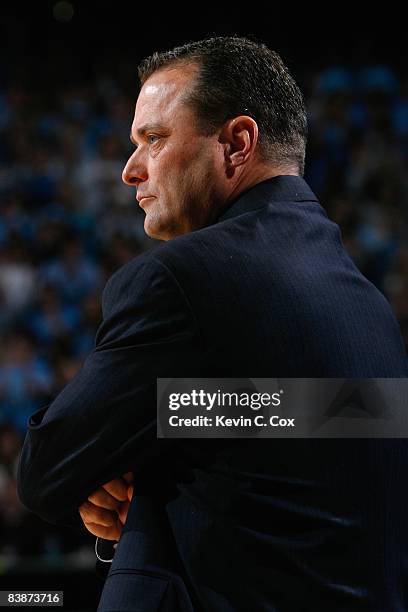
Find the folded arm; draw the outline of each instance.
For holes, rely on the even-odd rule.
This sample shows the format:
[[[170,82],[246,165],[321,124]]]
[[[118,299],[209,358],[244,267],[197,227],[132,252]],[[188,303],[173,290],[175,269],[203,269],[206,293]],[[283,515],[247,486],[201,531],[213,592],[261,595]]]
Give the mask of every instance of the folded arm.
[[[32,416],[21,454],[18,473],[18,491],[23,504],[49,522],[73,525],[80,524],[78,509],[92,493],[114,478],[144,465],[160,452],[162,440],[156,440],[156,377],[187,376],[196,355],[196,323],[184,294],[171,272],[148,254],[134,260],[119,270],[108,282],[103,295],[103,321],[97,333],[95,348],[86,360],[81,370],[52,403]]]

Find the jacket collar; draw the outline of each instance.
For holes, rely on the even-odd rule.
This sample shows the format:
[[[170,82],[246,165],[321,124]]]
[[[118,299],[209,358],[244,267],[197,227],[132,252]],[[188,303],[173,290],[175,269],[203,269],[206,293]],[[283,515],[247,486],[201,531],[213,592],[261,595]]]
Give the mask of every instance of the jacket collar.
[[[217,220],[219,222],[263,207],[274,201],[303,202],[307,201],[314,202],[318,202],[318,199],[302,177],[289,175],[282,175],[268,179],[257,184],[241,194]]]

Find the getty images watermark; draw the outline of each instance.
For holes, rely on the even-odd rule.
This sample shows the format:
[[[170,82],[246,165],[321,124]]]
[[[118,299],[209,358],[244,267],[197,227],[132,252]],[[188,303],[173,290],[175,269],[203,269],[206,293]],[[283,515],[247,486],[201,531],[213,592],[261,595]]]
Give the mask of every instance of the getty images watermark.
[[[215,392],[207,392],[203,389],[192,389],[191,392],[178,393],[174,392],[169,394],[169,410],[176,411],[183,407],[197,407],[207,411],[217,410],[218,412],[223,408],[249,408],[253,411],[258,411],[262,408],[276,406],[280,406],[282,390],[276,393],[240,392],[224,392],[219,389]],[[295,427],[295,418],[286,418],[275,415],[269,416],[266,421],[264,415],[260,414],[247,416],[239,415],[229,417],[225,414],[215,414],[214,417],[200,414],[188,417],[173,414],[169,416],[169,426],[174,427],[249,427],[254,426]]]
[[[304,437],[408,437],[408,379],[248,379],[157,379],[157,436],[163,438]]]

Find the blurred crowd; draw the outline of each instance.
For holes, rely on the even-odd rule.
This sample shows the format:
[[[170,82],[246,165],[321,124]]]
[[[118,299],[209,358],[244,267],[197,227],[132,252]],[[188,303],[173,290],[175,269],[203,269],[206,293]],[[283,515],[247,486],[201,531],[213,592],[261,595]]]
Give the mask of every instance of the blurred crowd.
[[[93,346],[95,333],[101,319],[100,294],[107,279],[120,266],[155,244],[143,234],[143,215],[134,199],[134,191],[121,183],[121,172],[131,150],[129,135],[136,92],[106,75],[98,76],[85,82],[39,91],[16,82],[0,84],[0,367],[0,553],[49,554],[50,546],[61,553],[72,548],[72,542],[27,513],[18,501],[14,487],[17,459],[29,414],[53,399],[75,374]],[[382,291],[393,306],[408,347],[408,242],[408,80],[404,80],[386,66],[366,66],[355,71],[333,66],[317,73],[304,72],[296,75],[306,96],[310,127],[305,178],[320,198],[330,217],[340,225],[345,246],[361,271]],[[33,522],[37,536],[32,537]]]
[[[341,227],[344,244],[357,266],[387,297],[400,323],[406,348],[408,345],[408,131],[408,75],[398,77],[389,67],[378,65],[353,71],[338,67],[329,68],[314,76],[310,74],[304,84],[308,104],[310,133],[305,177],[321,199],[330,217]]]

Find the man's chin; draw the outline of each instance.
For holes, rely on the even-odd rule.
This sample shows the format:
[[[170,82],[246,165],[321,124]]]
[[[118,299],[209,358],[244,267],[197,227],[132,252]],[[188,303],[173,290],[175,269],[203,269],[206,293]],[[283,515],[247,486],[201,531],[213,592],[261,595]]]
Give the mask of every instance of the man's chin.
[[[165,241],[168,240],[172,237],[163,225],[163,224],[159,223],[157,219],[151,219],[147,214],[144,223],[144,230],[147,235],[152,239]]]
[[[180,219],[177,220],[173,218],[162,218],[147,213],[144,222],[144,228],[145,232],[149,237],[157,240],[166,241],[170,240],[176,237],[192,231],[196,228],[190,227],[190,223],[182,223]]]

